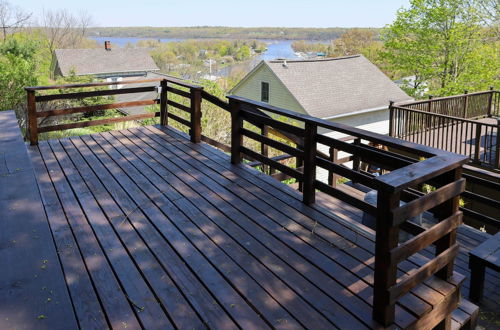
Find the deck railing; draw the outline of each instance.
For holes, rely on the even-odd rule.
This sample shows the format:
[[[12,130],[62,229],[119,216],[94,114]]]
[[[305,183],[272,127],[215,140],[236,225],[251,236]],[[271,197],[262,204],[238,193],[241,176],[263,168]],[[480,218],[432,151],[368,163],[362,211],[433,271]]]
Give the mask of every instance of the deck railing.
[[[491,90],[485,92],[481,92],[414,102],[409,102],[394,104],[390,103],[390,135],[398,138],[467,156],[473,163],[500,169],[500,118],[494,123],[481,122],[476,119],[500,117],[500,91]]]
[[[457,254],[456,231],[462,220],[462,214],[459,210],[459,196],[464,190],[465,181],[461,177],[462,165],[467,159],[458,155],[308,116],[235,96],[229,96],[229,103],[211,95],[198,86],[188,84],[175,79],[162,79],[160,83],[160,99],[150,100],[152,104],[160,104],[160,111],[140,117],[124,116],[120,121],[160,117],[160,125],[168,125],[170,118],[188,127],[191,141],[196,142],[204,141],[231,153],[231,163],[238,164],[245,157],[271,168],[275,177],[280,175],[294,178],[299,182],[304,204],[314,203],[317,189],[360,209],[376,218],[376,228],[373,315],[375,320],[386,326],[394,322],[396,302],[404,295],[433,275],[451,281],[454,259]],[[128,88],[119,90],[61,94],[37,97],[34,93],[46,87],[28,88],[28,108],[29,136],[32,144],[37,144],[38,132],[101,124],[101,121],[56,125],[44,128],[38,127],[38,119],[42,116],[36,110],[36,102],[51,99],[81,97],[119,93],[139,92],[139,88]],[[229,146],[203,135],[201,125],[202,99],[231,114],[231,142]],[[348,194],[334,186],[335,176],[345,177],[376,190],[378,195],[377,204],[373,205]],[[435,257],[414,271],[401,277],[397,277],[398,264],[431,244],[435,245]],[[443,300],[443,305],[425,316],[426,320],[418,320],[429,325],[449,321],[451,313],[458,305],[459,294],[455,294]],[[425,211],[432,211],[440,222],[428,230],[408,220]],[[389,172],[379,177],[361,170],[359,166],[361,162],[373,164]],[[190,106],[185,106],[168,98],[170,92],[190,99]],[[330,179],[327,184],[316,179],[316,173],[318,168],[327,169]],[[50,115],[66,114],[87,111],[86,107],[53,111]],[[399,245],[399,230],[405,230],[416,236]],[[345,134],[347,139],[335,139],[321,133],[324,129]],[[190,120],[177,116],[169,111],[169,105],[188,113]],[[436,190],[427,194],[420,193],[419,187],[425,183],[431,184]],[[269,157],[268,147],[282,152],[281,157]],[[336,156],[340,150],[350,156],[340,159]],[[331,151],[329,156],[319,150],[321,145]],[[114,108],[117,104],[102,106],[98,109]],[[295,158],[295,162],[281,162],[285,158]],[[352,169],[342,164],[352,160]],[[140,91],[153,91],[156,87],[147,87]],[[251,148],[255,143],[260,144],[260,148]],[[407,154],[418,155],[412,159]],[[175,88],[175,83],[184,89]]]
[[[378,322],[387,325],[393,322],[395,302],[413,288],[434,274],[446,280],[453,274],[453,261],[458,251],[456,240],[456,229],[461,222],[462,214],[458,209],[459,195],[464,190],[465,180],[461,178],[462,164],[466,161],[465,157],[335,123],[315,118],[235,96],[229,96],[232,120],[231,161],[236,164],[242,161],[242,155],[248,155],[294,178],[302,184],[303,200],[306,204],[314,203],[317,189],[356,207],[376,217],[375,271],[373,316]],[[376,206],[359,199],[316,179],[317,168],[323,168],[334,174],[351,179],[377,191],[378,195]],[[354,164],[352,169],[331,160],[318,153],[318,145],[350,154],[354,163],[365,162],[378,166],[391,172],[377,177],[361,171]],[[398,279],[396,275],[398,264],[433,243],[436,245],[436,257],[411,274]],[[301,160],[301,169],[284,165],[245,146],[247,138],[265,144]],[[284,132],[303,141],[299,148],[284,144],[263,134],[257,133],[249,127],[259,128],[263,125]],[[429,230],[407,220],[428,210],[434,213],[440,222]],[[326,130],[347,134],[354,143],[334,139],[318,132]],[[402,244],[397,245],[400,228],[417,236]],[[417,188],[424,183],[431,183],[437,190],[425,195],[417,193]],[[443,319],[458,301],[453,300],[436,319]],[[394,150],[416,154],[426,160],[418,161],[398,153]],[[388,151],[376,146],[386,146],[393,151]]]

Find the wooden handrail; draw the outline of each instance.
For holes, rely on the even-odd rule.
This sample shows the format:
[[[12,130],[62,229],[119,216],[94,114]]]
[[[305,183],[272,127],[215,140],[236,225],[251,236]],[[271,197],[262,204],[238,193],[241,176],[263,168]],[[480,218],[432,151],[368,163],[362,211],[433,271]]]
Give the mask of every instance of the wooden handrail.
[[[419,110],[409,108],[401,106],[396,106],[396,105],[392,107],[395,109],[399,109],[404,110],[409,112],[418,113],[424,115],[440,118],[443,118],[462,122],[467,123],[469,123],[477,125],[477,124],[489,127],[496,127],[496,125],[492,124],[485,123],[481,123],[477,121],[463,118],[446,115],[435,113]]]
[[[394,103],[394,106],[402,106],[410,104],[414,105],[419,104],[424,104],[446,100],[462,98],[466,96],[482,95],[487,94],[493,93],[497,93],[500,91],[494,90],[489,90],[487,91],[482,91],[470,93],[466,93],[457,95],[440,97],[433,97],[430,99],[418,101],[406,101],[402,102]]]
[[[106,82],[85,83],[73,84],[52,85],[44,86],[33,86],[25,87],[25,91],[40,91],[44,90],[63,89],[80,88],[93,87],[108,86],[115,85],[138,84],[153,82],[159,82],[163,79],[159,78],[155,78],[153,79],[144,79],[134,80]]]

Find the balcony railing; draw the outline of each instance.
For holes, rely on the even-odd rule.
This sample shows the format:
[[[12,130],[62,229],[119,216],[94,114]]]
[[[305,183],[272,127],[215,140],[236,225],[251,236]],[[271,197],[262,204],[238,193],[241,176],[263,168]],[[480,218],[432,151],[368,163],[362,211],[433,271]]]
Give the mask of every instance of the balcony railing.
[[[497,118],[500,114],[500,91],[491,90],[490,91],[466,94],[448,97],[438,98],[421,101],[390,104],[390,135],[405,140],[460,154],[466,156],[474,163],[493,168],[500,169],[500,122]]]
[[[457,254],[456,230],[462,220],[462,214],[459,210],[459,195],[464,191],[465,181],[461,176],[462,166],[466,161],[465,157],[444,151],[312,117],[231,95],[228,103],[208,93],[201,87],[173,78],[157,80],[158,86],[129,88],[49,95],[35,95],[42,90],[94,87],[118,84],[132,84],[138,81],[26,88],[28,95],[28,131],[31,144],[38,144],[38,133],[111,123],[160,117],[159,124],[168,125],[171,119],[188,128],[190,138],[193,143],[204,141],[231,153],[231,163],[238,164],[245,157],[271,168],[275,174],[294,178],[300,183],[304,204],[314,204],[317,189],[376,217],[376,228],[373,315],[374,319],[384,325],[393,323],[395,315],[395,304],[401,297],[433,275],[452,282],[454,258]],[[39,119],[43,118],[130,106],[138,106],[137,102],[118,103],[43,111],[37,111],[37,103],[46,101],[132,93],[152,92],[159,91],[159,98],[142,101],[141,105],[159,104],[159,111],[150,113],[82,122],[61,124],[39,127]],[[230,113],[230,146],[202,134],[203,100],[217,106],[222,112]],[[377,204],[373,205],[337,189],[332,179],[336,176],[345,177],[378,191]],[[435,257],[411,273],[397,278],[398,264],[432,244],[436,245]],[[457,294],[443,300],[443,306],[432,313],[433,322],[447,319],[459,303]],[[436,225],[427,229],[407,220],[426,211],[432,212],[439,221]],[[389,172],[379,177],[359,170],[359,162],[373,164]],[[330,183],[325,183],[316,179],[316,173],[319,168],[329,171]],[[349,135],[350,139],[335,139],[321,133],[324,129]],[[399,230],[405,230],[416,236],[399,245]],[[426,195],[418,187],[427,183],[436,188]],[[189,105],[185,105],[173,100],[171,94],[183,97]],[[280,151],[280,157],[269,157],[268,148]],[[330,156],[319,152],[319,145],[330,149]],[[341,164],[347,159],[352,159],[355,166],[351,168]],[[335,156],[340,151],[350,155],[338,161]],[[171,112],[171,107],[178,109],[187,116],[182,117]],[[261,148],[251,148],[257,143]],[[293,158],[295,162],[283,160]]]

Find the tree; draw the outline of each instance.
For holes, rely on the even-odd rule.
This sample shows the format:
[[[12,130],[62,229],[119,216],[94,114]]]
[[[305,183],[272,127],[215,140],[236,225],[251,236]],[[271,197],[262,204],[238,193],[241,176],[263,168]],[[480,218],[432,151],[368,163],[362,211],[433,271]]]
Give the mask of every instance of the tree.
[[[80,12],[77,17],[66,10],[50,10],[43,13],[42,22],[41,26],[47,38],[47,47],[51,53],[57,48],[79,48],[86,40],[85,35],[86,37],[87,30],[92,21],[91,16],[85,12]]]
[[[375,32],[370,29],[350,29],[333,42],[334,46],[334,56],[344,56],[349,55],[360,54],[362,50],[367,48],[374,42]]]
[[[409,94],[420,95],[426,85],[434,95],[446,95],[460,92],[473,85],[477,88],[483,89],[495,81],[487,79],[482,81],[480,87],[476,82],[468,80],[475,76],[471,70],[489,71],[493,73],[498,73],[498,54],[493,54],[492,60],[485,62],[480,53],[482,49],[492,47],[492,41],[487,37],[479,15],[478,0],[410,0],[410,8],[399,10],[395,21],[382,31],[381,35],[385,49],[383,56],[389,63],[393,71],[397,72],[401,76],[414,76],[413,83],[408,89]],[[485,65],[479,65],[478,61],[482,61]],[[492,75],[482,75],[486,77]]]
[[[23,27],[28,22],[32,15],[31,13],[28,13],[19,8],[12,6],[9,2],[4,0],[0,0],[0,23],[2,30],[3,36],[3,40],[5,41],[9,32],[12,33],[18,29]]]

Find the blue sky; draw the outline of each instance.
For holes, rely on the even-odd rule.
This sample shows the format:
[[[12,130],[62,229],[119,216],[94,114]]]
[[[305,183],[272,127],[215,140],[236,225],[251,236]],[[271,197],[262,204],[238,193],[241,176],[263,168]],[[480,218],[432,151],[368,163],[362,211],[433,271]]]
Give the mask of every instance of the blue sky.
[[[247,0],[243,1],[231,0],[118,0],[87,0],[83,1],[53,0],[11,0],[10,2],[26,10],[33,12],[36,17],[45,9],[67,9],[73,12],[84,10],[91,14],[95,26],[200,26],[205,25],[254,27],[258,26],[273,27],[381,27],[392,22],[398,9],[403,6],[407,7],[410,0]]]

